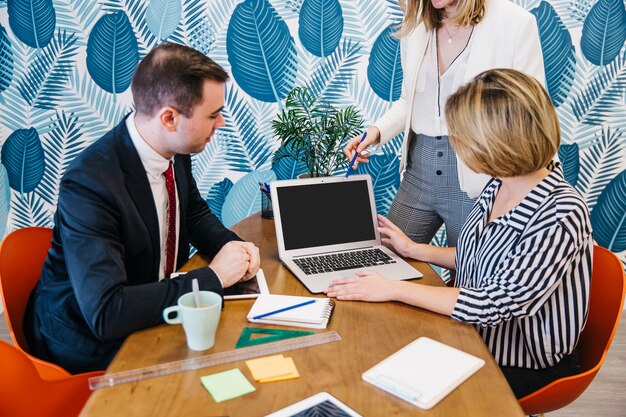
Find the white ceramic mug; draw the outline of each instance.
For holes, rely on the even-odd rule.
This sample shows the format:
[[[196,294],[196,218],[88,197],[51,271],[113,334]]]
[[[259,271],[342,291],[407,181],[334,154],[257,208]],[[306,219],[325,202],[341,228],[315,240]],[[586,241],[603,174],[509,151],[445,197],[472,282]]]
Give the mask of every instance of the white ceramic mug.
[[[186,335],[187,344],[190,349],[199,351],[209,349],[214,345],[215,339],[215,335],[221,314],[222,300],[219,294],[208,291],[200,291],[200,307],[196,309],[195,305],[194,296],[192,292],[185,294],[179,297],[177,305],[168,307],[164,309],[163,314],[164,320],[169,324],[182,324]]]

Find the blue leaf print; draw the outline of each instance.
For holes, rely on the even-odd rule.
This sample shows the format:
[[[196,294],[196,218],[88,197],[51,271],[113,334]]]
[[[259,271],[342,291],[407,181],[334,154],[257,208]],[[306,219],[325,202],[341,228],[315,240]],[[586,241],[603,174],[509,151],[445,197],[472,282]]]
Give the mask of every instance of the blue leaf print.
[[[8,174],[4,165],[0,164],[0,240],[5,236],[6,229],[10,208],[11,196],[10,191],[10,187],[9,183]]]
[[[593,209],[601,193],[612,179],[620,172],[623,166],[623,146],[625,137],[624,132],[619,129],[611,130],[611,127],[605,127],[595,134],[590,146],[581,155],[581,166],[577,186],[576,188],[584,198],[589,208]]]
[[[157,45],[159,41],[149,28],[146,21],[146,12],[150,1],[142,0],[105,0],[101,2],[103,11],[107,13],[124,12],[132,28],[138,43],[138,47],[141,57],[145,56],[153,47]]]
[[[11,218],[12,226],[15,228],[20,228],[32,226],[53,227],[53,214],[47,210],[45,202],[39,197],[37,193],[27,193],[29,194],[19,195],[13,201]]]
[[[8,137],[3,146],[1,152],[1,162],[6,167],[8,175],[10,187],[22,194],[30,192],[34,190],[42,179],[45,169],[44,151],[37,130],[31,128],[29,129],[20,129],[15,131]]]
[[[90,142],[85,140],[81,130],[82,126],[78,124],[78,118],[73,114],[68,115],[63,111],[57,113],[53,124],[54,128],[48,134],[43,136],[43,142],[46,164],[44,175],[36,191],[47,203],[54,207],[57,205],[59,186],[62,176],[71,162]]]
[[[338,0],[304,0],[299,15],[299,28],[298,32],[300,40],[304,47],[312,54],[319,57],[325,57],[331,54],[337,47],[342,36],[344,23],[341,6]]]
[[[254,170],[269,167],[269,162],[274,152],[272,141],[268,141],[266,137],[260,133],[257,121],[246,99],[238,94],[239,90],[235,88],[229,87],[226,93],[226,108],[223,115],[226,122],[226,126],[220,130],[230,138],[223,143],[229,157],[233,165],[233,169],[244,172],[248,172]]]
[[[312,94],[330,102],[334,102],[338,100],[354,76],[355,71],[359,61],[359,57],[360,45],[348,39],[342,42],[341,46],[334,51],[330,56],[323,60],[313,74],[308,84]]]
[[[401,92],[403,74],[400,59],[400,41],[392,36],[395,24],[392,24],[382,31],[376,40],[372,48],[367,69],[367,74],[369,83],[374,92],[380,97],[389,102],[395,101],[399,99]]]
[[[0,118],[0,122],[10,130],[17,130],[25,126],[33,127],[43,134],[49,130],[50,126],[50,111],[31,107],[28,104],[23,98],[19,92],[15,81],[0,97],[3,106]]]
[[[211,32],[214,30],[207,22],[208,18],[205,14],[206,12],[206,4],[200,0],[188,0],[183,2],[180,23],[174,32],[169,37],[170,42],[186,44],[208,55],[210,50],[206,47],[211,45],[216,39]]]
[[[73,58],[77,54],[76,35],[71,32],[68,36],[65,31],[60,31],[55,39],[46,46],[35,58],[29,66],[26,76],[20,80],[18,87],[20,93],[30,106],[45,109],[54,109],[66,88],[66,84],[74,64]]]
[[[4,91],[8,88],[12,81],[14,68],[13,61],[13,52],[11,46],[11,44],[6,31],[4,27],[0,24],[0,92]]]
[[[215,134],[203,152],[192,155],[192,174],[196,182],[198,190],[203,198],[207,198],[212,187],[217,183],[223,180],[228,172],[232,170],[230,155],[222,144],[229,139],[224,137],[222,130],[220,128]]]
[[[618,55],[626,40],[626,9],[622,0],[599,0],[591,9],[585,20],[582,31],[581,44],[581,49],[584,56],[592,63],[600,66],[608,64]]]
[[[374,91],[361,81],[360,74],[358,71],[348,85],[347,94],[348,100],[341,106],[355,105],[364,117],[366,125],[370,124],[379,119],[393,104],[393,103],[385,101],[377,95]]]
[[[132,109],[119,103],[114,96],[103,90],[96,84],[86,71],[81,71],[75,66],[70,77],[65,96],[63,98],[63,109],[67,112],[72,114],[79,119],[82,125],[81,129],[84,139],[98,139],[119,123],[124,116],[129,113]]]
[[[21,95],[18,88],[20,78],[23,78],[28,69],[29,65],[42,50],[32,48],[18,41],[7,27],[7,33],[10,40],[13,54],[13,58],[14,74],[12,83],[0,96],[0,124],[4,125],[8,130],[2,138],[6,138],[12,131],[27,127],[34,127],[41,135],[49,130],[51,111],[31,107]]]
[[[621,252],[626,250],[626,171],[623,171],[609,183],[600,196],[591,214],[591,220],[594,233],[594,239],[602,246],[614,252]]]
[[[261,193],[259,189],[259,182],[265,182],[269,183],[277,178],[275,173],[269,169],[265,171],[254,171],[247,174],[243,177],[235,184],[226,197],[222,210],[222,215],[223,223],[226,227],[230,227],[238,222],[255,213],[261,210]]]
[[[626,57],[619,56],[609,64],[599,69],[587,83],[572,102],[572,109],[577,121],[590,125],[595,125],[600,126],[606,124],[610,124],[609,120],[613,114],[620,111],[626,87]]]
[[[385,152],[391,154],[400,155],[401,150],[404,139],[405,134],[406,133],[402,132],[401,133],[397,135],[388,142],[385,144],[384,149]]]
[[[278,180],[296,179],[299,174],[308,172],[308,171],[305,161],[298,161],[290,156],[276,157],[283,154],[290,155],[290,153],[285,151],[282,145],[276,152],[273,160],[272,161],[272,169],[275,173]]]
[[[403,20],[404,16],[404,12],[403,11],[400,3],[396,0],[385,0],[385,3],[389,17],[397,23]]]
[[[102,6],[99,2],[91,0],[53,0],[56,14],[57,27],[62,28],[67,31],[75,33],[79,38],[79,45],[84,47],[90,30],[100,16]]]
[[[87,69],[92,78],[103,90],[115,94],[125,91],[130,84],[135,69],[139,60],[139,53],[137,40],[127,16],[122,10],[104,16],[98,20],[90,34],[87,47]]]
[[[570,33],[550,3],[542,1],[539,6],[531,11],[535,16],[537,21],[544,60],[546,77],[547,88],[554,105],[558,107],[566,98],[571,88],[571,75],[575,70],[575,53]]]
[[[401,21],[391,16],[394,11],[383,1],[342,1],[342,8],[344,19],[344,38],[348,38],[358,42],[364,47],[364,51],[369,55],[371,46],[376,38],[385,28],[391,21]]]
[[[561,145],[558,151],[558,157],[562,164],[565,179],[574,187],[577,185],[580,168],[579,147],[577,143]]]
[[[49,43],[53,36],[56,23],[56,15],[52,0],[9,0],[8,4],[9,24],[13,32],[18,39],[27,45],[33,48],[43,48]]]
[[[400,183],[399,165],[400,161],[399,156],[394,154],[383,153],[372,155],[368,164],[359,164],[358,169],[358,174],[368,174],[372,177],[372,181],[376,203],[378,213],[386,215],[396,193]]]
[[[181,17],[182,7],[181,0],[151,0],[148,5],[146,12],[146,23],[152,33],[158,38],[164,40],[168,38],[176,29],[180,21]]]
[[[279,102],[285,97],[295,84],[296,51],[293,39],[286,24],[277,13],[268,0],[246,0],[237,6],[231,18],[227,32],[227,44],[228,60],[231,66],[232,73],[238,85],[247,93],[255,99],[266,102]]]
[[[215,184],[210,190],[208,195],[207,202],[211,211],[222,221],[222,209],[227,196],[233,186],[232,180],[225,178],[220,182]]]

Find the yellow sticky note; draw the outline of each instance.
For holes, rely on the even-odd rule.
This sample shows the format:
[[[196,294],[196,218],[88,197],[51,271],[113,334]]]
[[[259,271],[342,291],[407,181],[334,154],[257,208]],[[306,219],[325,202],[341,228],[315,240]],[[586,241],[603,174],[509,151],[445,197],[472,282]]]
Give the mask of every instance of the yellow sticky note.
[[[285,357],[285,362],[289,364],[290,372],[287,374],[270,378],[261,379],[257,381],[263,383],[270,382],[274,382],[299,378],[299,374],[294,362],[291,357]]]
[[[250,371],[254,379],[258,381],[281,376],[291,374],[293,369],[292,366],[293,362],[286,361],[284,355],[275,355],[246,361],[246,364]]]

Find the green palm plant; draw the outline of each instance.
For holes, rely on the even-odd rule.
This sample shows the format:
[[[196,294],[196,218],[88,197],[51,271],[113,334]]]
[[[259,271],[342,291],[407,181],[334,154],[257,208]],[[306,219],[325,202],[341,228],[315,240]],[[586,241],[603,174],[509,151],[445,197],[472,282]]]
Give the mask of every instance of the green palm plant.
[[[347,169],[349,162],[343,153],[343,148],[349,139],[358,134],[363,126],[363,119],[356,108],[352,106],[339,110],[324,100],[315,96],[305,87],[296,87],[291,90],[286,99],[285,108],[280,112],[272,123],[275,136],[281,141],[281,145],[274,155],[274,164],[282,158],[291,157],[297,161],[305,164],[308,172],[313,177],[328,176]]]

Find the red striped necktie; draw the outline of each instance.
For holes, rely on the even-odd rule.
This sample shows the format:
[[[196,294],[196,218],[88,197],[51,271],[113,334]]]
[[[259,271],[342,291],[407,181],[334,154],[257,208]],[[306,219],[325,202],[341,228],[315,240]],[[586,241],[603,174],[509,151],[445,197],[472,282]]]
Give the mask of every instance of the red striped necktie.
[[[166,252],[165,278],[168,278],[174,270],[176,246],[177,239],[176,238],[176,188],[174,179],[173,164],[171,160],[168,168],[164,173],[168,196],[167,215],[167,229]]]

